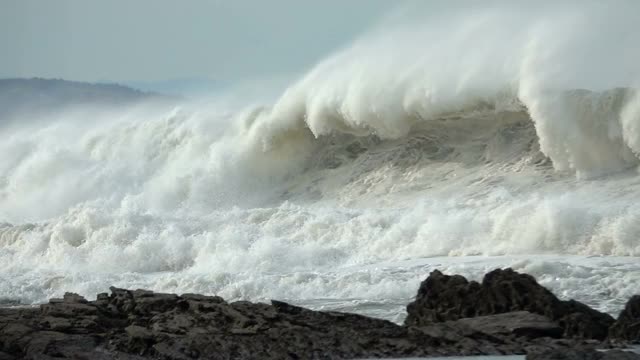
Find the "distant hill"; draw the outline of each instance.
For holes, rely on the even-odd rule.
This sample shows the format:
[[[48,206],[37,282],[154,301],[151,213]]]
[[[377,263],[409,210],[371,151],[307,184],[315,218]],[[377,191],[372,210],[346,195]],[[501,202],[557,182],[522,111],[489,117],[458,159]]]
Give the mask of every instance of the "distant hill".
[[[53,79],[31,78],[33,79],[0,79],[0,119],[6,119],[21,112],[38,113],[45,111],[55,110],[77,105],[88,106],[121,106],[133,104],[144,101],[159,101],[176,100],[177,98],[155,93],[139,91],[125,86],[114,84],[96,84]]]
[[[144,91],[156,92],[164,94],[188,97],[197,97],[209,95],[217,93],[224,89],[229,85],[222,82],[212,80],[205,78],[182,78],[178,79],[173,79],[157,81],[140,81],[124,82],[125,85]]]

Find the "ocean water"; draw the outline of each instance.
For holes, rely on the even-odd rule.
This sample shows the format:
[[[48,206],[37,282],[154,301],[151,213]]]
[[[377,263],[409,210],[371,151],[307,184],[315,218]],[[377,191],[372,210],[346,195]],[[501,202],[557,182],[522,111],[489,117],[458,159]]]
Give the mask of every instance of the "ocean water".
[[[399,14],[315,65],[281,92],[268,94],[272,101],[220,96],[205,105],[186,101],[178,105],[89,108],[82,104],[35,118],[27,113],[0,131],[0,297],[32,305],[71,290],[91,298],[113,286],[169,292],[217,294],[231,300],[265,301],[274,298],[318,309],[352,311],[400,322],[420,283],[434,268],[478,279],[490,269],[508,266],[533,275],[562,298],[574,298],[616,315],[640,279],[640,159],[640,49],[637,45],[640,2],[618,0],[545,2],[528,5],[518,2],[497,1],[463,6],[431,1],[410,16]]]

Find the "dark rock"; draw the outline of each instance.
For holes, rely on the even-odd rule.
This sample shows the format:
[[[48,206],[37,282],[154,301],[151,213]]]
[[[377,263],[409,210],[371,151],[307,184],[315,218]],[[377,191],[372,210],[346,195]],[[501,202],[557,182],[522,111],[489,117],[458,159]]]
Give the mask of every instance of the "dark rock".
[[[640,354],[634,352],[615,349],[616,350],[611,350],[604,352],[604,356],[601,358],[604,360],[640,360]]]
[[[43,315],[58,316],[68,317],[76,315],[93,315],[97,314],[98,310],[95,306],[89,304],[73,303],[62,302],[56,303],[43,304],[40,308]]]
[[[570,338],[558,339],[567,328],[558,321],[532,311],[511,311],[520,307],[546,310],[550,305],[540,301],[550,294],[516,279],[509,282],[504,279],[488,285],[468,282],[462,277],[448,277],[435,272],[427,281],[433,286],[420,289],[431,296],[418,297],[430,306],[421,308],[410,306],[414,311],[410,326],[403,326],[387,321],[349,313],[315,311],[276,300],[269,304],[241,301],[229,303],[217,296],[161,294],[145,290],[130,290],[111,287],[111,294],[99,294],[96,301],[89,301],[76,294],[67,293],[62,299],[52,301],[37,308],[0,308],[0,359],[46,359],[57,358],[90,359],[256,359],[321,359],[415,357],[432,356],[540,353],[544,351],[577,349],[609,345],[605,343]],[[530,287],[535,296],[528,300],[519,292],[520,286]],[[474,296],[483,296],[491,302],[484,304],[474,302]],[[417,313],[435,321],[421,322],[416,320]],[[576,305],[565,305],[567,309],[583,309]],[[459,300],[454,299],[454,294],[464,294]],[[486,315],[480,313],[491,311],[499,313]],[[479,308],[472,311],[472,304]]]
[[[534,338],[541,337],[559,338],[563,335],[563,330],[557,323],[553,322],[544,316],[524,311],[519,311],[488,316],[483,316],[471,318],[464,318],[456,321],[455,323],[463,325],[480,332],[493,335],[508,335],[512,334],[518,337]]]
[[[518,273],[510,269],[498,269],[487,274],[481,283],[470,281],[459,275],[445,275],[436,270],[421,284],[415,301],[407,306],[408,315],[404,324],[411,326],[421,326],[432,323],[472,317],[518,311],[525,311],[546,316],[560,325],[564,332],[564,336],[603,340],[607,337],[609,328],[614,321],[611,316],[597,311],[577,301],[561,301],[547,289],[538,284],[532,276]]]
[[[366,357],[382,358],[387,357],[524,353],[526,339],[513,335],[523,328],[553,334],[553,326],[540,317],[527,313],[504,314],[493,318],[489,317],[479,318],[474,322],[467,319],[416,329],[401,326],[391,322],[348,313],[314,311],[279,301],[273,301],[272,305],[244,301],[228,303],[218,297],[190,295],[182,296],[112,288],[111,296],[87,303],[74,296],[67,296],[65,301],[43,304],[41,308],[22,311],[7,309],[0,313],[0,351],[15,358],[59,357],[76,358],[99,358],[119,357],[124,359],[147,358],[180,359],[204,358],[215,359],[359,358]],[[516,325],[507,321],[508,316],[523,323]]]
[[[66,303],[79,303],[84,304],[88,302],[85,298],[75,293],[72,293],[66,292],[63,297],[63,301]]]
[[[591,349],[554,349],[552,350],[536,351],[528,353],[525,360],[640,360],[640,355],[632,352],[619,350],[612,350],[604,352]]]
[[[634,352],[615,349],[616,350],[611,350],[604,352],[603,360],[640,360],[640,354]]]
[[[124,329],[126,333],[130,338],[148,340],[153,338],[153,334],[150,330],[145,327],[134,325],[130,325]]]
[[[617,320],[610,328],[610,337],[617,339],[626,340],[634,342],[640,342],[640,295],[635,295],[629,299]]]
[[[134,293],[135,303],[135,312],[139,314],[154,314],[169,311],[176,308],[179,298],[176,294],[160,294],[162,293],[148,295],[138,296]]]
[[[218,296],[208,296],[197,294],[186,293],[181,295],[181,298],[185,300],[202,301],[210,302],[215,303],[225,303],[224,299]]]
[[[0,360],[15,360],[16,358],[16,357],[7,353],[0,351]]]
[[[63,300],[42,305],[40,309],[20,310],[6,309],[0,312],[0,350],[11,358],[47,358],[51,357],[82,358],[132,358],[145,357],[171,359],[207,358],[212,359],[248,359],[384,357],[409,355],[420,356],[440,353],[422,341],[426,336],[409,336],[406,328],[390,322],[352,314],[318,312],[275,301],[276,306],[246,302],[227,303],[219,297],[188,295],[181,297],[171,294],[162,294],[146,291],[112,288],[111,296],[86,303],[76,296],[68,295]],[[481,349],[467,348],[469,353],[480,353]]]

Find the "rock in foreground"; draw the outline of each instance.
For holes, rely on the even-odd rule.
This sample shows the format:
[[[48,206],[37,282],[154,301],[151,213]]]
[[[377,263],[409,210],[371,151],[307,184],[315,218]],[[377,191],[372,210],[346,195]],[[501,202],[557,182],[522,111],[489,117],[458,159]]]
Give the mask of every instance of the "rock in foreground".
[[[0,358],[38,358],[137,359],[146,357],[168,359],[287,359],[306,358],[329,359],[348,358],[525,353],[528,345],[535,344],[547,348],[563,348],[586,344],[545,339],[562,333],[558,326],[542,316],[524,312],[456,321],[419,328],[401,326],[388,321],[352,314],[333,312],[318,312],[274,300],[271,305],[246,302],[228,303],[219,297],[188,294],[180,296],[140,290],[134,291],[112,288],[110,295],[100,293],[97,300],[90,302],[75,294],[67,293],[63,299],[54,299],[36,309],[0,309]]]
[[[528,354],[527,355],[525,360],[640,360],[640,355],[629,351],[613,350],[604,352],[591,349],[586,350],[570,349],[565,349],[561,350],[555,349],[553,350],[535,351]]]
[[[416,301],[409,306],[409,316],[406,326],[349,313],[315,311],[277,301],[267,304],[244,302],[227,302],[220,297],[191,294],[178,295],[112,288],[110,294],[99,294],[96,301],[88,301],[79,295],[67,293],[63,299],[54,299],[38,308],[0,309],[0,359],[51,359],[56,358],[95,359],[329,359],[409,357],[461,355],[536,354],[554,350],[556,354],[571,354],[570,350],[610,346],[594,338],[600,338],[600,333],[585,325],[608,321],[607,317],[579,303],[560,301],[530,278],[511,271],[491,272],[481,286],[456,275],[449,277],[435,271],[422,285]]]
[[[620,314],[617,320],[610,330],[610,336],[617,339],[621,339],[631,341],[636,341],[640,340],[640,295],[635,295],[629,299],[624,309]]]
[[[517,273],[511,269],[497,269],[485,275],[482,283],[470,281],[459,275],[445,275],[436,270],[421,284],[415,301],[409,304],[407,308],[408,315],[405,322],[409,326],[417,326],[437,322],[517,311],[527,311],[545,316],[556,322],[562,327],[565,337],[573,337],[602,340],[608,337],[609,328],[615,321],[610,315],[599,312],[575,300],[561,301],[551,292],[537,283],[531,275]]]

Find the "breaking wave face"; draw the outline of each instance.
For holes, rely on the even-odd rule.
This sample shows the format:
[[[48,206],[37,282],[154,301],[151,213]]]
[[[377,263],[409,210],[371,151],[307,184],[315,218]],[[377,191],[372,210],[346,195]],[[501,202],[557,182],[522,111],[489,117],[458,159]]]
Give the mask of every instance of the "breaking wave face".
[[[583,1],[529,5],[518,2],[485,2],[458,8],[436,2],[420,5],[427,14],[409,21],[400,15],[314,67],[270,105],[237,111],[222,106],[196,107],[188,104],[168,112],[155,108],[68,111],[39,123],[0,128],[0,222],[0,294],[34,303],[69,290],[91,296],[113,285],[177,292],[216,293],[228,298],[282,298],[320,308],[346,308],[395,319],[429,269],[438,267],[477,277],[489,267],[509,265],[532,273],[563,296],[575,296],[610,312],[620,305],[606,300],[630,296],[623,282],[640,280],[640,264],[612,256],[640,256],[640,179],[636,172],[640,150],[639,46],[640,3],[633,1]]]

